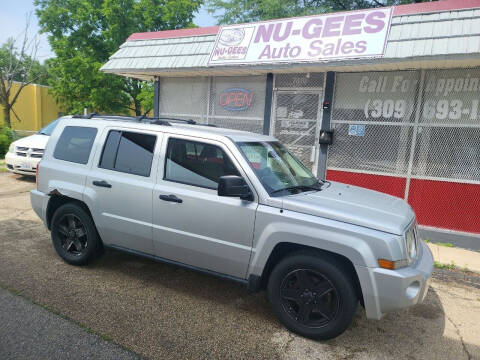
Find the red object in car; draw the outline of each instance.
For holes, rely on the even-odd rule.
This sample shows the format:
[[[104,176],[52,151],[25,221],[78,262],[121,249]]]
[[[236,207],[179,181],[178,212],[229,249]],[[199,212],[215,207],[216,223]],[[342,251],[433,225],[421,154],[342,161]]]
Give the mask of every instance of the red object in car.
[[[35,178],[36,182],[36,188],[38,191],[38,181],[39,171],[40,163],[41,161],[37,164],[36,169],[36,174]]]

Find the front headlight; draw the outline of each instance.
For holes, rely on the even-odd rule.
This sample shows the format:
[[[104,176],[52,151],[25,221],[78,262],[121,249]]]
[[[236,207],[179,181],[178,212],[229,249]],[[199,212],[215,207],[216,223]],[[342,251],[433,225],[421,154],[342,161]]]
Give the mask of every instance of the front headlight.
[[[379,267],[391,270],[395,270],[409,266],[417,258],[418,248],[418,242],[419,240],[417,232],[417,224],[415,223],[405,234],[404,236],[406,256],[406,259],[398,260],[394,261],[386,259],[378,259]]]
[[[410,228],[405,235],[406,250],[407,254],[407,259],[409,264],[413,262],[416,259],[418,251],[418,241],[417,226],[416,224]]]
[[[8,152],[10,153],[14,153],[14,149],[15,149],[14,143],[11,143],[9,147],[9,148]]]

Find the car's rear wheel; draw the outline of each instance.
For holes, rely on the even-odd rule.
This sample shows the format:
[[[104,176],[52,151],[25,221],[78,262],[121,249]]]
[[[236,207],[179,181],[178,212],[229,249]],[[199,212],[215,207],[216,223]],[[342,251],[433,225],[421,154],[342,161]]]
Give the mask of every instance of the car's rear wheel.
[[[52,218],[51,227],[51,236],[53,244],[59,256],[69,264],[78,265],[83,265],[90,262],[100,253],[101,247],[101,241],[91,217],[85,209],[81,205],[74,203],[68,203],[59,207],[55,212]]]
[[[306,337],[316,339],[329,339],[337,336],[344,332],[351,322],[357,307],[358,299],[351,279],[345,266],[340,262],[333,259],[328,259],[318,253],[299,252],[280,261],[273,270],[270,276],[268,284],[268,296],[276,315],[285,326],[292,331]]]

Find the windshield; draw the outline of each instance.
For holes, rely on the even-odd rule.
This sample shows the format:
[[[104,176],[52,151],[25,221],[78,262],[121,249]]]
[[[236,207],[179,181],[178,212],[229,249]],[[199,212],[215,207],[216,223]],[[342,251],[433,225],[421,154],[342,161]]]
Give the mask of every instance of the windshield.
[[[56,126],[58,123],[59,119],[57,119],[46,126],[40,130],[39,130],[38,134],[40,134],[50,136],[54,130]]]
[[[318,179],[296,158],[279,142],[239,142],[238,145],[258,177],[270,195],[276,196],[300,192],[303,191],[320,190],[320,185]]]

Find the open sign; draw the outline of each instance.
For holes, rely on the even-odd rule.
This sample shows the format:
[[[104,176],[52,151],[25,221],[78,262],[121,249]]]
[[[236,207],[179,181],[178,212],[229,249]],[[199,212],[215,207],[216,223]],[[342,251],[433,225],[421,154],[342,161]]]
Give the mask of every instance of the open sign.
[[[219,99],[219,103],[225,110],[230,111],[243,111],[249,109],[253,102],[254,93],[249,90],[241,88],[230,88],[225,90],[220,94]]]

